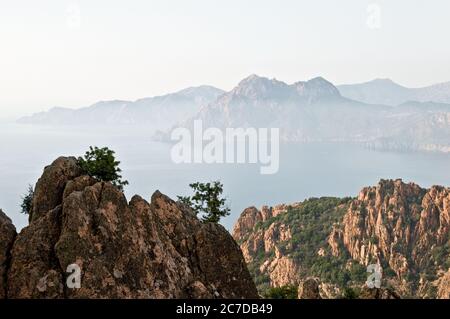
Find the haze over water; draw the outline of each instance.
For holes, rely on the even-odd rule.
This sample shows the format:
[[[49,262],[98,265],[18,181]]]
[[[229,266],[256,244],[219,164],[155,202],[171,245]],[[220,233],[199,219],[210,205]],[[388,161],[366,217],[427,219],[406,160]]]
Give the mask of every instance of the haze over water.
[[[103,128],[69,127],[56,128],[11,124],[0,124],[0,208],[11,217],[18,230],[27,225],[27,216],[20,214],[21,197],[27,189],[28,184],[34,184],[42,173],[44,167],[60,156],[81,156],[91,145],[106,146],[116,151],[124,176],[130,183],[125,192],[128,201],[136,193],[149,201],[154,191],[158,190],[174,199],[179,195],[190,195],[189,182],[220,180],[224,185],[225,194],[231,209],[231,215],[222,222],[230,231],[243,209],[250,206],[274,205],[301,201],[309,197],[332,196],[356,196],[362,187],[376,185],[380,178],[401,178],[406,182],[412,181],[423,187],[434,185],[450,186],[450,155],[429,153],[406,153],[373,151],[357,145],[321,143],[281,145],[279,173],[272,175],[260,175],[260,164],[213,164],[173,164],[170,157],[171,145],[153,142],[151,138],[152,134],[149,130],[126,127]]]

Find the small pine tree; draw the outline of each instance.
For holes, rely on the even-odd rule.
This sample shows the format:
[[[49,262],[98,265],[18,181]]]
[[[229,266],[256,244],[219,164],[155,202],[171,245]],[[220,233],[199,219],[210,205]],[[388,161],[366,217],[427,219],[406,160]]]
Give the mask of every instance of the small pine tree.
[[[84,157],[78,157],[78,163],[79,165],[85,173],[92,177],[102,181],[110,182],[121,190],[123,191],[124,186],[128,185],[128,181],[123,181],[121,174],[120,176],[121,170],[119,167],[120,162],[115,160],[115,152],[106,147],[102,148],[94,147],[91,146],[89,150],[85,153]]]
[[[231,210],[226,205],[226,200],[221,197],[223,190],[223,186],[218,180],[211,183],[193,183],[189,185],[193,190],[195,194],[191,197],[186,197],[178,196],[178,200],[184,204],[192,208],[192,209],[198,216],[200,213],[203,223],[219,223],[220,219],[229,215]]]
[[[31,213],[33,197],[34,197],[34,189],[32,185],[29,185],[28,188],[27,193],[22,196],[21,211],[21,213],[26,214],[28,214],[27,215]]]

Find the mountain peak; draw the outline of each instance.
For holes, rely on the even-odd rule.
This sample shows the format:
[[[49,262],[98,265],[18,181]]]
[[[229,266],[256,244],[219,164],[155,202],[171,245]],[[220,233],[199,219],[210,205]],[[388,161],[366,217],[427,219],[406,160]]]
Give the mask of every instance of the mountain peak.
[[[394,81],[389,78],[375,78],[375,79],[370,82],[388,83],[395,83]]]
[[[240,81],[237,87],[244,87],[254,85],[261,85],[270,83],[271,81],[269,78],[256,75],[257,74],[252,74]]]
[[[268,79],[265,77],[263,77],[256,74],[252,74],[248,76],[241,81],[251,81],[261,79]]]
[[[331,82],[330,82],[324,78],[320,76],[313,78],[308,81],[309,82],[318,83],[322,83],[331,84]]]
[[[406,89],[403,86],[395,82],[389,78],[377,78],[371,81],[365,83],[369,85],[374,85],[378,87],[385,87],[390,88],[390,87],[394,88],[399,88]]]
[[[289,86],[285,83],[277,80],[259,76],[255,74],[252,74],[239,82],[238,86],[233,89],[232,94],[242,96],[255,99],[260,98],[265,98],[276,97],[285,94],[289,90]]]
[[[315,99],[323,97],[340,97],[339,91],[333,84],[322,77],[316,77],[312,79],[305,82],[303,81],[295,83],[294,85],[299,95]]]
[[[299,95],[306,98],[310,101],[316,100],[325,97],[340,97],[340,94],[337,88],[331,83],[322,77],[317,77],[307,81],[302,81],[289,85],[284,82],[252,74],[241,81],[238,85],[232,92],[233,95],[244,96],[248,98],[255,99],[280,98],[291,98]]]
[[[186,88],[176,93],[177,94],[190,95],[202,93],[205,94],[212,93],[219,94],[224,93],[224,91],[220,89],[213,86],[207,85],[201,85],[199,86],[194,86]]]
[[[203,101],[201,104],[206,104],[210,101],[216,100],[215,99],[219,96],[226,92],[216,87],[215,87],[207,85],[200,85],[202,86],[189,87],[180,91],[176,93],[175,94]]]

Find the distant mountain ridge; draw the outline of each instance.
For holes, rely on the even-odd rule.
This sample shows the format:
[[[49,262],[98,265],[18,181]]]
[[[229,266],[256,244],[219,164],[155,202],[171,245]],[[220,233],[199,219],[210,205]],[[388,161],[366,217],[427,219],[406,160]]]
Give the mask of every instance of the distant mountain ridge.
[[[446,103],[450,105],[450,82],[441,83],[421,88],[408,88],[400,85],[389,79],[376,79],[371,81],[357,84],[341,85],[337,87],[342,95],[348,98],[371,104],[382,104],[394,106],[410,101]]]
[[[185,89],[174,93],[131,101],[114,100],[98,102],[88,107],[77,109],[73,109],[57,107],[51,109],[47,112],[38,113],[19,119],[18,123],[29,124],[62,125],[86,124],[84,125],[99,124],[149,125],[158,128],[167,128],[187,117],[193,116],[203,106],[214,100],[220,95],[225,92],[212,86],[200,86]]]
[[[210,86],[195,87],[162,96],[138,100],[134,102],[117,100],[97,103],[89,107],[76,110],[57,108],[20,119],[20,123],[60,125],[82,124],[89,125],[143,125],[157,131],[153,138],[160,141],[169,141],[171,129],[175,127],[185,127],[192,130],[194,120],[202,120],[203,127],[228,128],[279,128],[281,140],[285,142],[339,142],[362,143],[370,148],[407,151],[430,151],[450,153],[450,82],[419,89],[411,89],[403,87],[387,79],[380,79],[361,84],[337,86],[321,77],[289,84],[275,79],[271,79],[253,74],[242,80],[229,93]]]
[[[369,147],[379,149],[450,152],[450,104],[430,102],[406,102],[396,107],[382,104],[370,104],[350,99],[342,95],[332,83],[320,77],[309,80],[290,84],[274,79],[251,75],[243,80],[232,90],[219,96],[215,101],[202,108],[197,114],[176,125],[192,129],[195,120],[201,120],[204,127],[214,127],[222,129],[230,127],[239,127],[248,128],[252,127],[279,128],[282,141],[287,142],[340,142],[363,143]],[[170,130],[163,134],[158,134],[158,140],[170,140]]]
[[[215,101],[205,107],[191,119],[180,124],[189,126],[193,119],[201,119],[210,126],[219,127],[276,127],[281,126],[287,130],[290,126],[298,127],[298,122],[308,118],[311,114],[302,114],[315,110],[310,106],[314,105],[316,108],[333,103],[362,107],[361,103],[344,98],[333,84],[320,77],[305,81],[297,82],[290,85],[284,82],[255,75],[251,75],[243,80],[231,91],[223,94]]]
[[[304,98],[310,102],[315,98],[332,97],[340,97],[340,93],[334,85],[321,77],[317,77],[308,81],[300,81],[293,84],[289,85],[284,82],[274,79],[270,79],[253,74],[241,81],[230,93],[234,96],[246,97],[252,99],[289,99],[301,97]]]

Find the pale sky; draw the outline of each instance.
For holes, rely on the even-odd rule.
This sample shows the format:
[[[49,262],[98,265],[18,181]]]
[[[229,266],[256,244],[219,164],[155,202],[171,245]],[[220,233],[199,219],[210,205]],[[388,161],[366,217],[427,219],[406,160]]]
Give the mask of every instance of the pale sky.
[[[450,80],[450,1],[444,0],[381,0],[377,1],[355,0],[302,1],[296,0],[137,0],[122,1],[108,0],[13,0],[0,0],[0,118],[13,117],[48,109],[53,106],[82,107],[100,100],[119,99],[133,100],[144,97],[168,93],[190,86],[208,84],[229,90],[243,78],[253,73],[290,82],[322,76],[336,84],[362,82],[377,78],[390,78],[402,85],[416,87]]]

